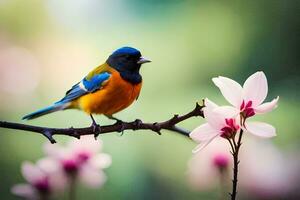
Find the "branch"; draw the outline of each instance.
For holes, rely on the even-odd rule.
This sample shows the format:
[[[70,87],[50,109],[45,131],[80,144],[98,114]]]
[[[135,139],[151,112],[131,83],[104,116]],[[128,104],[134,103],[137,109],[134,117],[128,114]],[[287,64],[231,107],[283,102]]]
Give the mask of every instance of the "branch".
[[[180,116],[175,114],[171,119],[162,122],[146,123],[142,122],[141,120],[137,119],[135,121],[129,122],[118,121],[114,124],[110,125],[102,126],[97,130],[93,126],[82,128],[54,128],[42,127],[10,122],[0,121],[0,127],[4,128],[20,130],[28,131],[38,133],[43,135],[52,143],[56,142],[53,137],[55,135],[65,135],[75,137],[80,139],[80,136],[94,134],[96,137],[100,134],[115,132],[122,132],[125,130],[150,130],[155,132],[160,135],[162,129],[173,131],[185,136],[189,136],[189,131],[186,130],[175,125],[190,118],[200,116],[204,118],[202,108],[205,107],[197,103],[195,108],[191,111],[186,114]]]
[[[234,163],[233,172],[232,188],[232,192],[230,193],[231,197],[231,200],[235,200],[237,195],[237,191],[238,175],[238,166],[240,161],[239,160],[239,151],[242,144],[241,141],[243,133],[243,129],[241,129],[239,134],[237,143],[235,143],[234,148],[232,145],[232,154]],[[235,138],[231,139],[234,141],[235,141]]]

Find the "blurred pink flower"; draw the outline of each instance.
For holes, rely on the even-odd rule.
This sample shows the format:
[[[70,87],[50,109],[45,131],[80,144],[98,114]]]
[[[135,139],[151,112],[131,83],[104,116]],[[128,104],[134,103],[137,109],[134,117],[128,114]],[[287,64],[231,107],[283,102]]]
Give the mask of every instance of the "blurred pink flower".
[[[219,181],[225,181],[225,177],[228,181],[229,180],[228,176],[230,175],[232,166],[231,156],[229,146],[226,140],[223,140],[218,137],[215,141],[200,152],[196,154],[194,154],[193,158],[189,161],[188,166],[188,178],[190,183],[193,188],[200,191],[213,189],[215,187],[221,182]],[[225,183],[220,183],[223,184]]]
[[[193,151],[195,153],[201,150],[209,144],[215,138],[221,136],[219,137],[229,138],[238,131],[240,130],[239,121],[239,117],[237,117],[236,113],[232,112],[229,110],[224,110],[216,112],[214,111],[219,108],[215,103],[206,98],[204,104],[205,102],[205,106],[203,110],[205,118],[207,122],[201,125],[195,129],[190,133],[190,137],[197,142],[201,142],[200,143]]]
[[[65,148],[57,144],[51,144],[47,143],[44,148],[47,155],[52,158],[58,161],[61,167],[69,179],[70,180],[75,177],[88,186],[94,188],[99,187],[106,181],[106,177],[102,169],[109,167],[111,163],[111,158],[108,154],[100,153],[102,146],[102,140],[95,140],[93,136],[82,136],[80,140],[75,139],[70,142]]]
[[[243,192],[249,194],[256,199],[280,199],[283,197],[289,197],[292,190],[298,186],[298,180],[294,180],[299,174],[299,168],[294,168],[294,162],[295,158],[290,156],[288,153],[280,151],[278,148],[269,141],[266,140],[262,141],[253,140],[249,140],[243,144],[244,146],[240,153],[240,158],[242,162],[240,164],[240,172],[239,183],[241,188]]]
[[[63,190],[66,186],[66,180],[57,162],[53,162],[50,158],[45,158],[38,161],[36,165],[30,162],[25,161],[22,165],[21,169],[23,176],[28,183],[26,184],[18,184],[12,187],[11,192],[18,196],[22,197],[26,199],[32,199],[36,200],[46,196],[51,196],[58,192]]]
[[[216,155],[213,158],[213,162],[214,166],[221,170],[227,168],[228,164],[229,166],[230,158],[228,157],[229,156],[221,153]]]
[[[263,137],[272,137],[276,135],[276,129],[271,125],[266,123],[260,122],[248,122],[244,120],[257,114],[263,114],[272,111],[275,107],[276,109],[279,97],[275,98],[271,102],[263,103],[267,95],[268,91],[268,85],[267,80],[265,74],[261,71],[259,71],[250,76],[244,83],[243,87],[238,83],[231,79],[224,77],[220,76],[212,79],[214,83],[220,90],[225,99],[234,106],[223,106],[218,108],[218,112],[230,112],[238,114],[240,113],[243,118],[243,125],[246,130],[251,133],[258,136]]]
[[[248,138],[243,143],[243,147],[240,152],[240,165],[238,181],[239,185],[239,189],[241,196],[247,196],[247,199],[279,199],[291,196],[291,192],[298,186],[299,167],[295,167],[295,157],[291,157],[290,154],[284,153],[269,141],[265,140],[259,140],[253,137]],[[225,140],[217,139],[200,152],[194,155],[188,164],[188,179],[193,189],[204,191],[213,189],[217,187],[222,179],[220,172],[224,163],[226,167],[223,168],[227,174],[228,185],[230,182],[230,176],[232,165],[231,156],[229,146]]]

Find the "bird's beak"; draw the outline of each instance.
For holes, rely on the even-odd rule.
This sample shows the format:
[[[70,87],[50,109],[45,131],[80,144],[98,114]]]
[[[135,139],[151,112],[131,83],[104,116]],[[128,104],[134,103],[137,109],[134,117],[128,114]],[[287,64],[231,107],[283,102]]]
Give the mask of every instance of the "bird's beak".
[[[147,63],[152,61],[143,57],[140,57],[140,58],[137,63],[138,64],[142,64]]]

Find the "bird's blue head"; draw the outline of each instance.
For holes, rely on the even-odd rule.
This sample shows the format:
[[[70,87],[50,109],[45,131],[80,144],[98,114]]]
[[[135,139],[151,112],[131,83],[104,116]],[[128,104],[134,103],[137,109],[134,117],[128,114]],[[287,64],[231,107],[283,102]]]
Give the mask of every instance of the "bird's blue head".
[[[114,51],[109,57],[106,62],[113,68],[120,72],[121,75],[124,79],[129,81],[133,83],[137,83],[141,82],[142,79],[140,74],[139,73],[140,68],[142,64],[149,62],[151,62],[150,60],[143,58],[139,50],[136,49],[131,47],[123,47]]]

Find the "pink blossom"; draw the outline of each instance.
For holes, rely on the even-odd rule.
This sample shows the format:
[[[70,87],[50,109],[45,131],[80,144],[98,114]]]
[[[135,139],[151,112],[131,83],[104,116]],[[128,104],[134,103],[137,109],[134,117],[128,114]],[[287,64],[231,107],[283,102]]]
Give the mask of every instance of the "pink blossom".
[[[268,86],[266,77],[263,72],[259,71],[250,76],[244,83],[243,87],[238,83],[231,79],[224,77],[220,76],[212,79],[214,83],[220,90],[225,99],[233,106],[223,106],[217,109],[220,112],[226,112],[230,111],[232,113],[240,114],[243,120],[242,124],[244,129],[253,134],[258,136],[265,137],[272,137],[276,135],[275,129],[272,125],[262,122],[249,122],[245,120],[257,114],[263,114],[272,111],[275,107],[276,109],[279,97],[275,98],[271,102],[263,103],[263,102],[267,96],[268,90]]]
[[[279,199],[284,196],[288,197],[293,189],[297,187],[298,181],[294,180],[299,173],[299,168],[293,168],[293,162],[295,159],[294,157],[290,157],[288,153],[280,151],[277,147],[267,140],[250,140],[243,143],[244,146],[241,151],[240,157],[241,161],[240,166],[240,175],[239,182],[241,189],[256,198],[254,199]]]
[[[221,138],[217,138],[215,141],[200,152],[194,155],[188,164],[188,176],[189,182],[194,189],[203,191],[204,190],[208,190],[212,189],[221,183],[219,182],[224,180],[223,178],[229,179],[228,175],[229,176],[231,172],[232,164],[231,159],[230,148],[228,145],[226,140],[222,140]],[[225,175],[226,177],[221,177]]]
[[[227,167],[229,164],[230,160],[228,156],[224,154],[220,154],[222,153],[215,155],[213,158],[213,162],[214,166],[220,169],[222,169],[227,168]]]
[[[207,122],[201,125],[195,129],[190,133],[190,137],[195,141],[200,143],[193,151],[194,153],[199,151],[209,144],[211,141],[217,137],[229,138],[233,136],[236,132],[240,130],[240,126],[239,117],[236,116],[235,112],[231,112],[230,110],[222,111],[215,112],[216,109],[219,108],[215,103],[206,98],[204,104],[205,102],[205,107],[203,110],[205,118]]]
[[[292,191],[297,188],[299,180],[297,178],[299,174],[299,167],[295,167],[295,158],[286,153],[281,151],[268,140],[259,140],[253,137],[247,137],[243,144],[239,155],[240,165],[238,181],[241,196],[246,195],[248,199],[281,199],[277,197],[290,197]],[[217,139],[200,152],[196,154],[194,154],[188,164],[188,179],[191,186],[193,188],[200,191],[213,189],[219,186],[221,177],[220,171],[222,165],[215,165],[220,161],[226,163],[225,172],[227,172],[228,185],[231,180],[231,175],[232,161],[229,146],[225,140]]]
[[[61,167],[69,179],[74,177],[78,178],[81,182],[90,187],[94,188],[99,187],[106,181],[106,177],[102,169],[109,167],[111,163],[111,159],[109,155],[104,153],[100,153],[102,146],[102,140],[95,140],[93,136],[84,136],[79,140],[75,139],[68,143],[67,147],[63,147],[57,144],[51,144],[47,143],[44,148],[47,155],[51,157],[59,162]]]
[[[53,194],[63,190],[66,186],[66,180],[65,180],[62,172],[59,167],[58,163],[52,162],[54,161],[48,158],[45,158],[38,161],[35,166],[32,162],[23,162],[21,170],[25,180],[29,183],[25,184],[18,184],[12,187],[12,193],[18,196],[28,199],[41,199],[42,196],[49,196]]]

